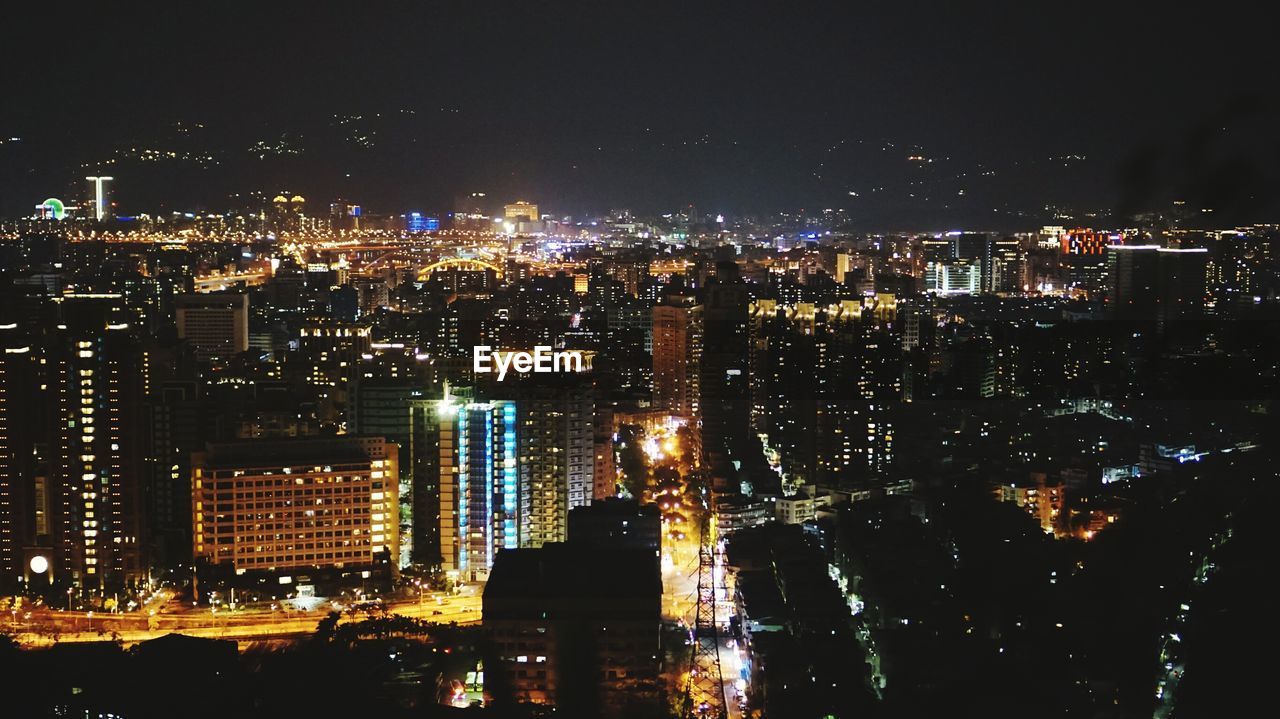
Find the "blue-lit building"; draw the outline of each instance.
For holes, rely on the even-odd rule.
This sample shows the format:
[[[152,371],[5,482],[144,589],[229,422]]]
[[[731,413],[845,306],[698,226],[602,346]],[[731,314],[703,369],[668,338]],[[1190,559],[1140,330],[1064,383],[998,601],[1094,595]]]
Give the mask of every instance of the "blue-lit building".
[[[440,221],[438,217],[425,215],[414,211],[406,216],[406,223],[407,231],[412,233],[431,232],[440,230]]]
[[[442,568],[452,577],[462,581],[485,580],[498,550],[519,547],[516,404],[509,400],[459,404],[443,403],[440,414],[441,494],[440,508]]]

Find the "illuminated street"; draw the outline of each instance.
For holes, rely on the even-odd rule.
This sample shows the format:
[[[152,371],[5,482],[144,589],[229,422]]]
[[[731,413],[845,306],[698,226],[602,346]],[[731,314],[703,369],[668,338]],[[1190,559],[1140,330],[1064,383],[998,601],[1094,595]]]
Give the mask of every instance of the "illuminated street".
[[[320,610],[307,612],[255,611],[225,611],[193,610],[182,614],[160,615],[153,628],[147,628],[148,617],[144,616],[57,611],[37,615],[26,621],[16,623],[14,634],[22,644],[33,647],[62,642],[95,642],[117,638],[126,644],[153,639],[173,632],[197,637],[240,640],[246,642],[268,639],[280,639],[311,634],[327,612]],[[481,598],[476,595],[442,598],[438,601],[429,600],[422,604],[414,601],[398,602],[388,605],[388,613],[421,619],[434,623],[476,624],[481,620]],[[40,632],[32,631],[31,624],[41,625]],[[353,618],[344,612],[342,622]],[[355,618],[364,618],[368,614],[361,612]]]

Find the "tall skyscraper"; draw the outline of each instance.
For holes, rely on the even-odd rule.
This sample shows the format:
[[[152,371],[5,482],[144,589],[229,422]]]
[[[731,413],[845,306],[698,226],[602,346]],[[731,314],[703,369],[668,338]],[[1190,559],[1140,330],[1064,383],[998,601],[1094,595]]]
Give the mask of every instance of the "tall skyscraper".
[[[140,441],[143,405],[143,357],[126,324],[118,321],[124,314],[119,295],[66,295],[57,299],[62,323],[47,337],[48,399],[55,413],[49,452],[51,513],[50,532],[58,566],[87,590],[137,583],[146,578],[145,548]]]
[[[517,424],[517,406],[511,401],[472,402],[456,405],[447,400],[440,407],[440,473],[439,500],[441,568],[454,579],[472,581],[486,579],[498,550],[519,547],[519,494]]]
[[[84,179],[94,184],[94,202],[93,215],[95,220],[100,222],[111,216],[112,212],[110,200],[110,194],[106,184],[115,179],[110,176],[89,176]]]
[[[746,285],[739,276],[737,265],[729,261],[717,263],[716,276],[707,283],[703,313],[703,342],[699,382],[703,453],[714,464],[725,460],[736,451],[740,451],[749,434],[750,396],[748,365],[749,345],[749,298]]]
[[[700,377],[703,346],[703,309],[692,296],[671,296],[653,308],[652,328],[653,342],[653,403],[656,408],[693,420],[700,416]]]
[[[43,464],[40,448],[46,438],[41,431],[48,428],[48,418],[43,416],[47,406],[47,391],[41,389],[44,382],[41,348],[15,323],[0,323],[0,592],[13,592],[34,574],[46,581],[55,568],[49,547],[42,552],[36,551],[39,544],[48,544],[50,506],[48,469]]]

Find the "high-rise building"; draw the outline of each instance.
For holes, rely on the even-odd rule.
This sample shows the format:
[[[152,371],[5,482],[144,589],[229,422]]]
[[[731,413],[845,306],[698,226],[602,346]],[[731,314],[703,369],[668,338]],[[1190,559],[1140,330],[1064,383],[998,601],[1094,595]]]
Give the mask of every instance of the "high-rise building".
[[[1031,283],[1027,274],[1027,265],[1026,256],[1021,243],[1017,238],[1001,238],[992,243],[991,272],[989,291],[997,293],[1013,293],[1021,291]]]
[[[439,408],[440,425],[439,432],[440,469],[439,504],[441,567],[452,578],[469,582],[486,578],[499,550],[519,548],[519,491],[517,425],[517,406],[511,401],[471,402],[456,404],[446,397]]]
[[[749,352],[749,297],[746,285],[739,276],[737,265],[732,262],[719,262],[715,277],[707,283],[703,311],[703,347],[700,360],[699,407],[702,418],[701,444],[703,453],[713,465],[727,460],[729,455],[741,450],[749,435],[750,395],[748,368]]]
[[[1116,319],[1130,321],[1153,321],[1161,328],[1174,321],[1200,318],[1203,314],[1207,289],[1207,250],[1200,248],[1177,249],[1148,245],[1113,245],[1108,249],[1107,262],[1109,288],[1107,302],[1110,315]]]
[[[0,582],[9,588],[14,582],[57,582],[87,590],[135,583],[145,575],[143,530],[140,512],[141,489],[137,447],[141,393],[140,353],[129,333],[119,295],[65,295],[33,306],[52,326],[46,332],[27,332],[14,321],[0,325],[4,354],[0,361]]]
[[[538,547],[550,542],[566,541],[569,511],[589,505],[594,497],[595,442],[594,399],[589,382],[570,382],[563,386],[533,386],[516,389],[519,427],[519,547]]]
[[[400,454],[397,496],[400,500],[400,556],[397,560],[400,567],[415,562],[433,565],[438,562],[438,549],[426,557],[419,557],[418,541],[424,542],[424,547],[432,546],[438,519],[434,504],[424,508],[422,522],[418,521],[416,502],[418,452],[424,452],[432,461],[427,469],[423,493],[434,493],[439,478],[438,465],[438,443],[433,443],[439,431],[435,405],[439,400],[426,399],[429,392],[426,384],[408,379],[361,378],[356,384],[351,406],[351,431],[357,434],[383,437],[400,446]],[[431,418],[430,433],[419,438],[416,426],[423,416]],[[420,405],[427,410],[424,414],[416,410]],[[426,537],[419,533],[419,528],[428,531]]]
[[[362,356],[371,352],[372,340],[372,328],[369,324],[322,320],[312,320],[304,323],[299,330],[299,350],[303,361],[308,363],[307,382],[318,389],[322,398],[346,405],[350,389],[360,373]]]
[[[844,284],[846,278],[853,268],[853,255],[843,252],[836,255],[836,263],[834,279],[839,284]]]
[[[928,261],[925,271],[925,286],[928,291],[943,295],[968,295],[977,294],[981,291],[982,283],[981,266],[969,260],[953,260]]]
[[[162,383],[147,394],[148,450],[143,460],[146,473],[145,507],[149,526],[148,536],[153,548],[155,564],[165,569],[191,563],[191,454],[200,450],[213,435],[213,426],[219,417],[203,395],[197,381],[170,380]]]
[[[213,444],[193,456],[192,484],[194,555],[208,577],[230,583],[258,583],[276,587],[306,580],[334,586],[376,577],[384,582],[393,576],[399,540],[397,481],[400,447],[379,437],[346,436],[284,440],[258,440]]]
[[[46,390],[42,390],[44,369],[42,348],[15,323],[0,324],[0,592],[11,593],[31,579],[47,581],[56,570],[49,542],[51,512],[48,469],[40,452],[49,423],[43,415],[48,407]]]
[[[141,448],[144,358],[127,324],[119,321],[125,314],[120,295],[65,295],[57,300],[62,321],[46,340],[48,400],[54,411],[49,457],[50,532],[58,566],[85,590],[137,584],[147,578],[146,539],[144,532]]]
[[[110,194],[106,184],[115,178],[108,176],[90,176],[85,179],[93,184],[94,189],[93,196],[93,216],[96,221],[100,222],[110,217],[113,213],[110,200]]]
[[[247,351],[249,346],[248,317],[248,296],[240,293],[188,294],[179,296],[174,305],[179,338],[187,341],[192,347],[197,358],[204,360],[219,358],[227,359],[236,354]]]
[[[692,420],[700,416],[700,378],[703,347],[703,309],[692,296],[671,296],[653,308],[652,334],[653,354],[653,403],[655,407]]]
[[[514,203],[505,205],[504,208],[504,220],[509,223],[537,221],[540,217],[538,210],[538,205],[521,200]]]
[[[448,491],[451,522],[451,549],[457,533],[456,498],[456,469],[452,464],[456,458],[455,398],[449,397],[447,388],[442,399],[411,399],[408,404],[410,433],[408,461],[409,465],[408,512],[402,513],[402,518],[407,518],[410,529],[409,540],[409,561],[413,564],[436,569],[443,567],[443,495]]]
[[[273,198],[269,218],[269,228],[277,232],[295,232],[303,227],[305,216],[305,198],[299,195],[288,196],[281,194]]]
[[[987,292],[991,290],[992,278],[992,271],[993,245],[992,236],[986,233],[975,233],[965,232],[952,236],[953,246],[952,256],[956,259],[968,261],[979,269],[980,281],[980,292]]]

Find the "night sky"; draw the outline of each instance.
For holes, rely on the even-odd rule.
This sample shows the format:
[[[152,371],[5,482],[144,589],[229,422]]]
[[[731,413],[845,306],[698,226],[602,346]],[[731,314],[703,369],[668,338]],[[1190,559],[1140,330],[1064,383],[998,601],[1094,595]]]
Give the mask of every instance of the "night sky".
[[[702,212],[737,214],[839,207],[867,229],[1034,226],[1060,211],[1077,218],[1168,208],[1172,199],[1215,211],[1200,224],[1279,219],[1275,37],[1261,10],[1216,1],[1195,12],[1166,4],[1119,10],[1110,3],[851,3],[635,3],[358,3],[303,4],[216,3],[197,12],[184,2],[137,10],[100,2],[98,9],[11,12],[0,30],[0,214],[23,215],[47,195],[70,196],[86,184],[76,179],[98,171],[115,175],[120,213],[247,206],[247,192],[297,191],[324,204],[339,195],[376,212],[449,211],[457,194],[485,190],[499,203],[523,196],[560,215],[627,207],[645,213],[694,205]]]

